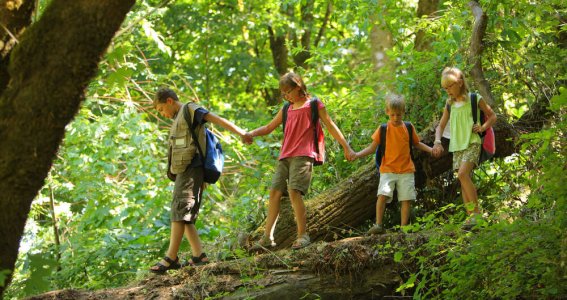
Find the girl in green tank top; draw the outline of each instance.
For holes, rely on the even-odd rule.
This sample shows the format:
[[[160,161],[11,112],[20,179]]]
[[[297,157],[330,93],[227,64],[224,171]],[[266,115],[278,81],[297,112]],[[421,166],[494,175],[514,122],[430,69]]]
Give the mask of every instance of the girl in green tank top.
[[[469,216],[462,227],[465,229],[469,229],[476,225],[477,220],[480,216],[477,191],[471,178],[472,172],[478,161],[481,141],[479,134],[492,126],[496,120],[496,115],[487,103],[483,99],[479,97],[478,102],[478,106],[484,113],[486,117],[486,121],[482,124],[477,124],[473,121],[472,116],[469,92],[464,75],[461,70],[454,68],[445,68],[442,73],[441,84],[449,97],[439,124],[436,130],[435,140],[433,150],[433,156],[439,157],[444,153],[444,149],[441,143],[441,135],[448,123],[450,124],[450,137],[449,152],[453,152],[453,167],[458,173],[458,178],[461,184],[462,194],[465,207]]]

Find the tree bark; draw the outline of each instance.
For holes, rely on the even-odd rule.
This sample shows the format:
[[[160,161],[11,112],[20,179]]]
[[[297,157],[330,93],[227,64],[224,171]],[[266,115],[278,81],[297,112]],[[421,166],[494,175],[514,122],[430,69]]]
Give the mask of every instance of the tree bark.
[[[14,1],[4,1],[6,0],[0,2],[0,20],[2,20],[0,31],[0,93],[3,92],[9,80],[9,75],[7,71],[7,67],[10,59],[10,54],[12,50],[17,43],[19,38],[24,31],[31,23],[34,12],[36,8],[36,0],[25,0],[20,2]]]
[[[472,68],[470,73],[478,88],[483,98],[489,105],[494,106],[494,99],[489,85],[484,75],[482,67],[481,56],[483,49],[483,45],[482,41],[485,35],[488,18],[486,14],[485,14],[477,1],[470,1],[468,4],[472,12],[475,19],[473,27],[469,51],[468,61]]]
[[[29,27],[21,36],[19,43],[10,54],[10,63],[5,71],[9,78],[9,83],[0,96],[0,192],[0,237],[0,269],[13,271],[21,238],[32,201],[43,184],[64,135],[65,126],[69,123],[77,112],[84,95],[84,91],[90,79],[96,74],[98,62],[128,12],[136,0],[101,0],[97,1],[85,0],[66,1],[62,0],[53,0],[48,6],[38,22]],[[8,281],[0,289],[1,295]]]
[[[32,297],[28,300],[53,299],[197,299],[216,298],[220,296],[224,299],[380,299],[385,296],[398,295],[395,290],[403,280],[401,274],[418,269],[417,262],[408,255],[404,255],[400,263],[393,262],[394,252],[400,248],[407,252],[416,250],[428,240],[429,233],[416,233],[414,234],[388,234],[370,237],[355,237],[331,243],[318,243],[297,251],[279,251],[231,261],[221,261],[194,268],[184,268],[177,273],[170,273],[171,276],[152,276],[128,287],[95,291],[77,290],[54,291]],[[392,248],[376,251],[376,245],[397,245]]]
[[[427,18],[431,18],[436,16],[436,12],[437,12],[439,4],[439,0],[419,0],[418,5],[417,13],[417,17],[420,18],[427,16]],[[414,44],[417,51],[425,51],[431,49],[431,42],[432,42],[431,38],[427,36],[424,30],[418,30],[415,40]]]

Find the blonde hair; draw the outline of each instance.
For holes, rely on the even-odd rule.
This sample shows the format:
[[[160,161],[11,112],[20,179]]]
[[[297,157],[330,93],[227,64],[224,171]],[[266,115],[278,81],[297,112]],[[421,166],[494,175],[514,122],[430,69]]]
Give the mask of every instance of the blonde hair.
[[[293,72],[289,72],[283,75],[282,75],[280,79],[279,84],[280,90],[284,87],[289,87],[294,88],[299,86],[300,88],[300,95],[302,96],[306,96],[308,95],[307,88],[301,77],[297,74]]]
[[[467,95],[469,91],[468,85],[465,79],[464,73],[459,69],[454,67],[447,67],[442,71],[441,82],[441,83],[446,82],[449,76],[453,78],[453,80],[448,79],[452,82],[456,82],[459,80],[461,80],[463,84],[461,86],[460,95]],[[448,104],[452,105],[455,100],[454,98],[449,98],[448,103]]]
[[[403,112],[405,112],[405,101],[403,96],[396,94],[388,94],[386,97],[386,109],[390,111]]]

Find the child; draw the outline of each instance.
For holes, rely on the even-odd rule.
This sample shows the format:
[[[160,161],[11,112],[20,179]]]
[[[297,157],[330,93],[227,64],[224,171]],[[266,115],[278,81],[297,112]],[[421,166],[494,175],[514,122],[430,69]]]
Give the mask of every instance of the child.
[[[447,93],[449,97],[446,103],[439,125],[436,129],[435,140],[433,150],[433,155],[437,157],[441,156],[444,150],[441,141],[441,136],[445,129],[446,125],[450,125],[450,137],[449,152],[453,152],[453,169],[458,171],[458,178],[461,184],[462,194],[463,199],[467,213],[470,217],[464,222],[463,229],[471,229],[476,223],[480,213],[477,192],[471,178],[471,173],[479,159],[481,143],[481,139],[479,133],[483,132],[492,126],[496,121],[496,115],[488,104],[478,95],[478,106],[484,113],[486,117],[484,124],[476,124],[472,117],[470,97],[469,91],[462,71],[456,68],[445,68],[442,73],[441,84]],[[450,107],[450,113],[447,108],[448,104]]]
[[[188,265],[199,265],[208,262],[208,258],[202,250],[202,245],[195,224],[201,203],[203,186],[203,172],[202,163],[197,150],[195,142],[189,130],[189,125],[184,117],[183,109],[188,106],[192,122],[196,126],[194,130],[202,148],[205,144],[204,137],[204,123],[208,121],[218,125],[242,137],[245,142],[252,142],[244,137],[245,131],[241,129],[229,121],[210,112],[195,103],[184,104],[180,102],[175,92],[167,88],[160,88],[157,92],[154,101],[154,107],[164,117],[174,119],[169,135],[168,176],[172,174],[175,179],[175,183],[171,208],[171,233],[168,251],[163,259],[150,268],[150,272],[162,274],[168,270],[182,268],[177,254],[184,232],[190,244],[193,257],[188,261]]]
[[[310,244],[310,239],[306,229],[306,212],[302,197],[307,191],[310,185],[314,158],[316,153],[312,123],[310,101],[313,97],[309,94],[301,77],[293,72],[289,72],[280,78],[279,87],[284,98],[290,102],[290,106],[288,110],[282,146],[276,173],[273,178],[268,207],[268,213],[264,236],[250,249],[258,249],[262,247],[275,246],[273,239],[273,232],[280,208],[280,201],[284,191],[288,191],[297,224],[297,239],[291,248],[297,249],[302,248]],[[334,138],[340,143],[344,150],[346,158],[350,159],[354,152],[350,147],[339,129],[327,114],[324,104],[317,99],[319,117]],[[251,138],[269,134],[283,122],[281,109],[271,122],[248,133],[247,136]]]
[[[415,182],[414,178],[415,166],[411,159],[410,146],[410,142],[417,148],[426,152],[431,153],[431,148],[421,142],[411,124],[411,142],[410,135],[402,119],[405,112],[405,102],[401,96],[394,95],[390,95],[386,102],[386,113],[389,117],[389,121],[387,125],[385,143],[385,148],[380,166],[380,178],[376,208],[376,224],[372,226],[368,232],[370,234],[381,234],[385,232],[383,225],[383,217],[386,203],[391,203],[395,188],[398,193],[398,199],[401,204],[401,226],[407,225],[409,221],[410,211],[410,201],[414,201],[416,197]],[[380,125],[372,136],[372,143],[361,151],[356,153],[354,158],[363,157],[375,152],[380,143]]]

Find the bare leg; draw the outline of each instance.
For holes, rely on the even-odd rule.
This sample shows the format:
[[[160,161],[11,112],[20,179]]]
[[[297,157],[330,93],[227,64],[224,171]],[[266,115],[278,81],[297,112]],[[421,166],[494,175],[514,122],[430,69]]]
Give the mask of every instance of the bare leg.
[[[478,198],[477,191],[472,180],[471,175],[474,168],[475,164],[471,162],[463,162],[458,171],[458,178],[461,184],[462,193],[463,197],[464,204],[468,214],[476,213],[480,213],[478,202]]]
[[[185,235],[189,242],[191,247],[193,257],[194,256],[199,257],[202,253],[203,252],[202,248],[202,244],[199,236],[195,226],[194,224],[185,224]]]
[[[386,202],[388,198],[387,196],[383,195],[379,195],[377,200],[376,207],[376,224],[378,224],[382,225],[383,223],[383,217],[385,210]]]
[[[279,215],[281,198],[283,193],[278,190],[273,189],[270,191],[270,195],[268,207],[268,214],[266,222],[265,232],[265,236],[270,238],[270,240],[273,240],[274,229],[277,219]]]
[[[184,222],[175,221],[171,223],[171,227],[170,242],[168,250],[166,256],[175,261],[177,258],[180,245],[183,237],[184,227]],[[164,260],[161,260],[160,263],[165,266],[169,266],[170,264]],[[156,266],[153,266],[152,269],[158,270],[160,268]]]
[[[400,201],[401,203],[401,226],[404,226],[408,224],[410,215],[411,200],[407,200],[409,201]]]
[[[306,233],[306,211],[301,192],[293,189],[288,190],[289,194],[297,224],[297,236],[300,237]]]

